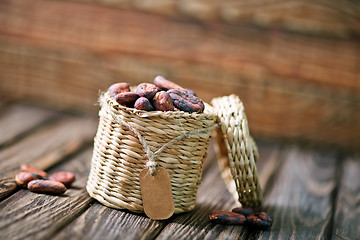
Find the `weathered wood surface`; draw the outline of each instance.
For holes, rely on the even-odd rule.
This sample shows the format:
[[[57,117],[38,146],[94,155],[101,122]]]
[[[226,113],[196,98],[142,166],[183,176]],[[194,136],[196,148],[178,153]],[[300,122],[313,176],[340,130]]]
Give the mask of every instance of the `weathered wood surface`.
[[[96,111],[95,100],[99,90],[105,90],[112,82],[127,81],[133,84],[145,81],[151,82],[155,75],[161,74],[188,88],[195,89],[200,97],[207,101],[214,97],[234,93],[240,96],[244,102],[252,131],[262,137],[309,140],[322,143],[339,145],[344,147],[359,148],[360,138],[356,129],[360,129],[360,86],[359,82],[360,46],[357,36],[351,34],[344,37],[327,37],[286,32],[278,29],[254,28],[247,25],[201,22],[181,16],[167,16],[126,9],[112,9],[91,1],[87,4],[67,1],[13,1],[5,0],[0,2],[0,59],[1,93],[5,99],[29,99],[61,108]],[[291,14],[291,9],[302,9],[316,19],[316,10],[327,12],[326,18],[318,20],[327,26],[335,11],[335,20],[344,16],[344,21],[332,21],[327,29],[335,29],[334,24],[358,26],[358,5],[350,1],[340,3],[319,1],[315,3],[295,1],[290,3],[269,1],[268,5],[263,2],[269,12],[257,11],[255,15],[272,13],[276,16],[285,12]],[[237,6],[228,7],[235,12],[245,8],[251,13],[257,9],[257,4],[242,2]],[[345,5],[344,10],[337,10],[336,5]],[[209,7],[217,4],[211,0]],[[190,1],[180,1],[195,5]],[[308,12],[309,5],[313,9]]]
[[[244,0],[240,1],[226,0],[221,1],[207,0],[184,0],[180,1],[174,0],[136,0],[138,1],[124,0],[120,1],[114,0],[101,1],[97,0],[85,0],[88,3],[95,3],[123,9],[133,9],[172,16],[172,17],[187,16],[202,21],[224,22],[235,24],[253,24],[265,28],[280,28],[298,32],[342,36],[354,33],[360,33],[360,21],[358,16],[360,15],[360,5],[355,1],[318,0],[316,1],[292,0],[283,1],[275,0],[266,0],[253,2]],[[75,0],[83,3],[84,0]]]
[[[92,148],[88,143],[95,132],[80,130],[80,122],[84,123],[84,129],[97,128],[93,120],[89,119],[89,123],[85,124],[83,117],[69,116],[62,114],[60,119],[47,124],[43,127],[36,127],[36,131],[29,131],[28,135],[0,150],[0,172],[14,174],[21,163],[29,163],[52,172],[66,170],[74,172],[77,178],[73,186],[63,196],[52,196],[32,193],[23,189],[8,193],[6,198],[0,199],[0,226],[1,238],[8,239],[155,239],[328,239],[359,239],[358,226],[360,222],[359,205],[360,183],[359,179],[360,163],[359,155],[350,155],[333,150],[326,151],[265,141],[257,141],[260,153],[258,165],[260,180],[264,193],[265,200],[263,208],[271,215],[274,221],[272,228],[264,231],[251,229],[246,226],[227,226],[208,222],[208,215],[213,209],[230,210],[238,205],[228,192],[221,178],[212,145],[205,164],[202,183],[199,188],[196,208],[191,212],[177,215],[165,221],[153,221],[140,214],[108,208],[91,199],[84,189],[89,171]],[[56,153],[66,141],[75,138],[84,144],[69,152],[63,151]],[[6,184],[14,181],[9,177],[0,186],[0,192],[7,189]],[[44,156],[55,156],[46,161],[40,159]],[[15,151],[17,145],[26,152]],[[59,139],[57,143],[50,138]],[[0,120],[5,116],[0,116]],[[69,131],[74,133],[64,133]]]
[[[32,131],[36,130],[37,127],[44,124],[49,121],[50,121],[56,117],[56,112],[39,108],[29,106],[21,105],[15,105],[6,109],[8,110],[0,112],[0,127],[1,131],[0,138],[0,148],[2,148],[4,144],[9,144],[28,134]]]
[[[360,212],[360,155],[358,154],[346,158],[342,160],[341,166],[338,170],[339,172],[338,195],[337,193],[335,205],[336,209],[334,219],[333,235],[334,239],[360,239],[360,216],[359,218]]]
[[[17,189],[13,179],[20,168],[21,164],[30,164],[38,168],[46,170],[61,161],[66,157],[79,150],[86,145],[90,144],[95,133],[97,124],[95,118],[91,118],[71,116],[59,115],[56,120],[39,128],[30,135],[20,140],[15,144],[1,150],[0,155],[0,187],[0,199],[5,197]],[[12,124],[8,123],[8,129],[14,129],[24,121],[22,117],[19,121],[12,121]],[[3,116],[0,120],[2,124],[2,119],[7,120],[7,117]]]
[[[68,224],[85,210],[94,201],[87,193],[85,189],[87,179],[90,165],[91,153],[92,153],[90,148],[84,152],[76,156],[65,163],[54,168],[48,173],[65,170],[75,173],[77,179],[71,188],[66,191],[62,196],[55,196],[33,193],[28,190],[21,190],[1,202],[0,203],[0,224],[1,238],[6,239],[50,239],[55,233]]]
[[[104,206],[97,202],[96,202],[79,217],[56,235],[53,239],[128,239],[153,239],[162,229],[166,225],[167,221],[155,221],[148,218],[143,215],[135,214],[124,211],[115,210]]]
[[[98,5],[36,0],[30,4],[26,1],[21,0],[16,2],[6,0],[1,2],[0,23],[0,30],[4,41],[9,37],[7,42],[16,41],[23,44],[21,51],[25,56],[31,56],[40,61],[44,58],[48,58],[69,64],[66,69],[77,65],[77,71],[84,71],[84,65],[77,61],[76,57],[84,57],[104,60],[106,64],[99,64],[99,68],[107,67],[103,71],[113,71],[112,79],[119,77],[128,77],[130,81],[142,81],[137,74],[131,75],[122,73],[131,63],[125,66],[119,57],[127,57],[125,61],[129,61],[137,55],[143,57],[145,63],[150,59],[157,61],[163,59],[167,61],[172,60],[188,61],[190,65],[196,64],[205,65],[225,70],[228,75],[232,72],[233,79],[227,79],[223,76],[217,75],[210,80],[216,79],[231,82],[235,77],[236,73],[248,78],[265,81],[272,75],[285,79],[290,76],[291,81],[308,81],[325,86],[360,89],[360,85],[352,81],[358,77],[358,72],[353,68],[359,66],[357,61],[360,57],[352,51],[360,48],[357,38],[347,38],[343,39],[314,37],[310,35],[302,35],[279,33],[278,35],[259,29],[247,29],[241,26],[233,25],[199,24],[181,19],[169,19],[161,16],[132,11],[125,11],[99,7]],[[40,53],[42,51],[27,49],[26,44],[43,48],[50,51],[59,51],[57,55],[49,56]],[[37,67],[45,71],[44,78],[49,73],[60,73],[52,63]],[[170,74],[182,83],[193,80],[184,74]],[[70,13],[75,12],[81,13],[77,17],[65,18],[56,12]],[[98,58],[77,50],[83,49],[99,54]],[[9,67],[17,65],[7,56],[4,61]],[[43,88],[32,89],[40,95]],[[270,51],[269,45],[273,46],[276,51]],[[4,45],[1,50],[5,51],[9,48]],[[151,69],[154,74],[161,69]],[[90,20],[97,18],[96,25]],[[147,38],[147,42],[142,41],[143,36]],[[8,72],[13,74],[13,69],[9,68]],[[24,86],[19,85],[18,89],[23,90]],[[40,7],[45,7],[48,11],[43,11]],[[142,71],[152,71],[148,67]],[[66,72],[62,74],[76,74],[70,72]],[[139,64],[138,71],[143,68]],[[85,78],[82,74],[79,79]],[[204,72],[207,77],[212,77]],[[27,11],[30,7],[33,11]],[[176,61],[176,65],[182,66]],[[110,72],[106,74],[111,76]]]
[[[334,200],[337,180],[336,176],[337,164],[337,157],[335,153],[329,152],[318,152],[311,150],[301,149],[297,147],[291,147],[283,150],[281,157],[282,161],[276,173],[276,178],[268,188],[265,196],[264,207],[274,219],[274,223],[270,231],[254,232],[250,234],[249,239],[329,239],[331,235],[332,221],[334,209]]]

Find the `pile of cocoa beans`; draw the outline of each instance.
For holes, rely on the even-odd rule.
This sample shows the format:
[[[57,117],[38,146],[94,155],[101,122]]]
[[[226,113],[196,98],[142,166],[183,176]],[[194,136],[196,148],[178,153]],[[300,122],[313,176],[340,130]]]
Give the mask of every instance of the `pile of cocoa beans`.
[[[124,82],[111,85],[108,90],[110,96],[114,98],[119,104],[140,110],[151,111],[182,111],[192,113],[202,113],[204,110],[204,104],[202,100],[200,100],[192,90],[186,89],[168,80],[161,76],[157,76],[154,80],[154,84],[150,83],[141,83],[131,92],[129,84]]]
[[[210,221],[217,223],[235,225],[239,225],[246,224],[250,227],[258,229],[264,229],[268,228],[272,226],[273,221],[269,215],[265,212],[255,212],[250,208],[234,208],[231,212],[219,210],[216,210],[210,213],[209,217]]]
[[[49,176],[46,172],[36,168],[29,165],[23,164],[20,169],[22,171],[15,176],[15,181],[18,186],[29,189],[30,191],[38,193],[42,193],[54,195],[59,195],[64,193],[72,184],[75,180],[75,176],[72,172],[64,171],[57,172]]]

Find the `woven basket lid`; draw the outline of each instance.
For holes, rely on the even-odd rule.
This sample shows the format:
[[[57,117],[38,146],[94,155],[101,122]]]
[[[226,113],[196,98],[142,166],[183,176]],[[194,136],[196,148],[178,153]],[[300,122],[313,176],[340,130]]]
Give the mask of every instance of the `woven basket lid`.
[[[223,178],[229,191],[233,196],[235,200],[239,200],[242,206],[258,208],[262,204],[263,198],[256,166],[256,162],[259,157],[257,146],[250,134],[243,104],[238,96],[234,95],[216,98],[211,101],[214,113],[218,116],[219,127],[216,132],[216,141],[215,148]]]

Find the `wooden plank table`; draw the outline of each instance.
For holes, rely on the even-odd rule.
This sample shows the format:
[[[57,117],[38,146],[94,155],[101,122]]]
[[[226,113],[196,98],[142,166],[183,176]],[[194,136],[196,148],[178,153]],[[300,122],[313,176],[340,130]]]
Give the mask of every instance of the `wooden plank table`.
[[[177,215],[163,221],[154,221],[141,214],[107,208],[90,197],[85,190],[86,183],[89,172],[93,138],[97,127],[97,119],[92,116],[82,116],[56,112],[38,107],[17,104],[1,108],[0,116],[0,239],[240,239],[360,239],[360,155],[353,153],[346,153],[333,150],[318,150],[293,144],[283,144],[257,140],[260,153],[258,168],[265,199],[263,208],[271,215],[274,221],[271,230],[253,230],[245,226],[229,226],[211,223],[207,220],[209,212],[216,209],[229,210],[238,205],[229,194],[221,178],[212,144],[205,163],[202,183],[199,188],[196,208],[191,212]],[[24,162],[52,173],[61,170],[67,170],[75,173],[77,179],[74,184],[65,194],[58,196],[38,194],[16,187],[14,177]]]

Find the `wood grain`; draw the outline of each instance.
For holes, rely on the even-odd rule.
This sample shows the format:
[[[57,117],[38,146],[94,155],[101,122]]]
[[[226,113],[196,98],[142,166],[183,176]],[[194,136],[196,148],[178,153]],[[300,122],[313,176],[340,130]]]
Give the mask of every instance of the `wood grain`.
[[[41,128],[37,131],[13,145],[0,151],[0,184],[1,186],[0,191],[1,199],[16,190],[15,185],[9,183],[9,178],[14,177],[19,170],[21,164],[29,164],[35,167],[46,170],[61,161],[67,156],[77,151],[91,142],[96,130],[96,122],[93,118],[88,118],[69,116],[62,116],[58,121]]]
[[[75,149],[85,142],[90,142],[95,134],[96,128],[96,122],[91,119],[81,118],[69,116],[65,116],[56,122],[43,128],[17,143],[17,144],[5,149],[0,152],[0,174],[6,174],[13,170],[17,170],[20,165],[24,163],[34,165],[34,167],[47,169],[55,163],[49,163],[47,167],[37,165],[36,162],[41,161],[45,158],[46,159],[50,156],[58,155],[58,157],[62,157],[66,154],[58,154],[64,152],[71,153],[73,149]]]
[[[5,145],[15,141],[22,137],[26,136],[28,134],[32,131],[36,130],[36,128],[50,121],[55,118],[56,112],[28,105],[13,105],[5,109],[7,110],[2,111],[0,117],[0,127],[1,131],[0,138],[0,149]]]
[[[241,23],[246,22],[269,28],[276,27],[298,32],[315,34],[345,36],[350,33],[359,33],[359,19],[360,7],[357,3],[349,1],[340,2],[335,0],[322,0],[312,1],[296,0],[284,1],[274,0],[270,1],[264,0],[255,2],[241,1],[232,1],[221,6],[221,16],[229,22]]]
[[[198,24],[194,21],[188,21],[184,19],[171,19],[161,16],[126,10],[126,11],[102,8],[97,5],[81,4],[70,2],[45,1],[37,0],[30,4],[26,1],[1,1],[3,11],[0,15],[0,31],[7,35],[10,39],[20,37],[21,42],[53,49],[59,48],[64,50],[63,54],[72,57],[76,50],[84,49],[93,52],[106,59],[111,59],[120,53],[147,58],[188,61],[193,64],[203,64],[219,67],[233,73],[255,75],[253,79],[274,74],[280,77],[288,77],[313,82],[318,84],[326,83],[332,86],[354,87],[359,90],[359,85],[350,80],[357,78],[357,73],[354,69],[359,63],[355,61],[360,58],[353,51],[360,48],[357,39],[349,37],[344,39],[315,37],[307,35],[301,35],[281,33],[275,34],[271,31],[266,31],[259,29],[251,29],[238,25]],[[52,64],[39,67],[45,71],[57,71]],[[65,18],[55,13],[65,12],[73,17]],[[94,17],[98,18],[96,25],[91,21]],[[254,73],[244,73],[245,69],[254,71]],[[72,12],[82,13],[75,16],[71,15]],[[23,49],[25,55],[31,50]],[[97,57],[87,53],[88,58]],[[146,42],[140,40],[144,37],[148,38]],[[340,76],[344,81],[336,81]],[[42,7],[46,7],[47,11],[42,11]],[[39,60],[47,56],[42,54]],[[51,57],[59,59],[60,55]],[[176,76],[179,80],[183,77]],[[33,11],[27,11],[30,7]]]
[[[329,239],[331,232],[332,216],[334,208],[333,201],[336,191],[336,166],[337,160],[334,152],[316,152],[315,150],[303,149],[294,146],[289,148],[284,152],[282,164],[279,167],[276,178],[273,182],[271,188],[265,196],[264,208],[274,220],[271,230],[249,232],[249,239]]]
[[[341,36],[360,32],[359,19],[360,6],[356,2],[348,1],[324,0],[311,1],[297,0],[284,1],[274,0],[264,0],[255,2],[226,0],[221,1],[207,0],[185,0],[181,1],[167,0],[150,0],[134,1],[124,0],[120,1],[110,0],[105,1],[93,0],[86,0],[86,3],[97,3],[105,6],[116,7],[122,9],[135,9],[152,13],[173,16],[186,16],[205,22],[209,21],[242,24],[251,24],[265,28],[280,28],[303,33],[322,34]],[[74,0],[80,2],[84,2],[84,0]]]
[[[308,140],[318,143],[335,144],[345,147],[358,148],[360,140],[355,129],[360,129],[360,86],[359,82],[360,46],[357,36],[333,37],[323,36],[252,27],[248,25],[201,22],[184,17],[153,14],[141,11],[114,9],[95,4],[55,1],[5,1],[0,2],[0,58],[2,82],[2,93],[5,99],[30,99],[39,103],[43,102],[54,107],[96,112],[99,107],[95,105],[99,90],[106,90],[111,83],[125,81],[135,84],[145,81],[151,82],[156,75],[163,75],[185,87],[194,89],[205,102],[220,95],[238,94],[244,102],[252,132],[261,137]],[[278,16],[288,7],[296,8],[295,12],[301,11],[303,4],[296,2],[295,6],[281,1],[267,5],[269,12],[275,11]],[[240,6],[232,8],[229,1],[229,9],[241,10],[241,5],[252,13],[263,15],[265,20],[267,13],[257,11],[257,4],[241,2]],[[335,0],[327,5],[320,1],[315,4],[306,2],[320,11],[330,8],[335,12]],[[353,16],[352,9],[346,8],[343,14]]]
[[[135,214],[120,210],[112,209],[104,206],[97,202],[96,202],[78,218],[65,228],[58,233],[53,239],[121,239],[153,239],[166,224],[166,221],[155,221],[150,219],[143,215]]]
[[[58,230],[62,228],[84,211],[93,201],[87,193],[85,187],[90,167],[90,162],[92,149],[88,148],[87,150],[76,156],[63,164],[56,167],[50,173],[57,171],[66,170],[71,171],[75,173],[76,179],[72,188],[68,189],[62,196],[55,196],[33,193],[27,190],[21,190],[6,199],[0,203],[0,224],[1,238],[6,239],[50,239]]]
[[[360,239],[360,232],[359,228],[360,224],[360,155],[354,155],[352,156],[347,156],[342,160],[341,164],[342,168],[339,168],[338,171],[341,171],[340,176],[340,181],[338,187],[338,192],[335,204],[336,208],[334,219],[333,232],[333,239]]]
[[[274,185],[273,183],[277,178],[277,176],[280,170],[278,166],[281,166],[284,160],[284,156],[283,149],[284,148],[283,144],[277,142],[267,141],[255,139],[259,152],[259,159],[256,164],[261,188],[265,197]]]

